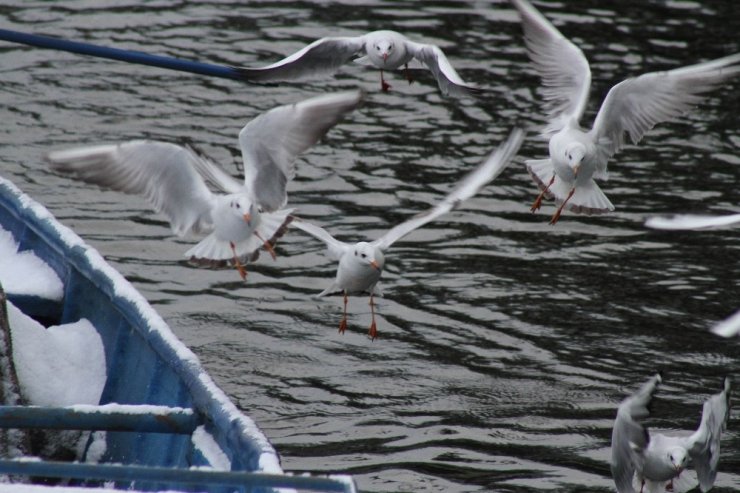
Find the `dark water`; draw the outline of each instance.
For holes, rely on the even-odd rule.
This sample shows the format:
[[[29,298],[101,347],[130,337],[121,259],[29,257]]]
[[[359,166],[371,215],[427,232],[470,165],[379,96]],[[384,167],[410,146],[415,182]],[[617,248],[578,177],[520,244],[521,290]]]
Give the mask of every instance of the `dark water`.
[[[664,234],[642,228],[645,216],[676,211],[714,213],[738,212],[740,82],[717,91],[696,112],[678,122],[660,125],[638,146],[629,146],[611,164],[611,179],[602,186],[618,210],[609,216],[588,218],[567,214],[554,228],[547,224],[552,205],[535,215],[527,211],[536,191],[522,164],[523,157],[542,157],[547,147],[531,135],[514,165],[463,209],[397,243],[388,254],[379,319],[380,338],[373,343],[365,336],[370,316],[366,298],[351,299],[350,330],[342,337],[335,331],[341,312],[341,298],[311,298],[332,281],[335,266],[319,243],[293,230],[279,243],[277,263],[264,255],[251,269],[245,285],[234,272],[201,270],[188,266],[181,257],[193,240],[173,237],[165,221],[135,198],[98,190],[49,173],[40,157],[49,149],[146,137],[194,145],[238,174],[237,130],[259,112],[324,92],[361,86],[368,91],[368,102],[299,161],[290,204],[345,241],[372,238],[437,201],[458,179],[503,139],[511,127],[542,122],[538,80],[527,62],[514,10],[500,2],[255,2],[101,1],[37,2],[14,0],[0,4],[0,26],[219,64],[262,64],[278,60],[314,38],[388,28],[443,47],[463,77],[489,90],[477,101],[442,99],[429,75],[409,87],[401,76],[391,76],[392,93],[380,94],[377,71],[346,65],[336,77],[318,81],[263,87],[0,43],[0,171],[92,244],[146,296],[240,408],[253,417],[280,451],[285,469],[352,473],[363,491],[613,491],[608,464],[611,427],[618,402],[657,369],[666,375],[649,424],[661,428],[690,429],[697,425],[702,401],[731,373],[740,381],[740,340],[720,340],[706,330],[740,307],[740,230]],[[594,89],[588,124],[608,88],[626,76],[685,65],[739,51],[740,14],[734,0],[712,1],[537,2],[566,35],[580,44],[592,64]],[[715,491],[740,491],[740,422],[736,411],[725,436]]]

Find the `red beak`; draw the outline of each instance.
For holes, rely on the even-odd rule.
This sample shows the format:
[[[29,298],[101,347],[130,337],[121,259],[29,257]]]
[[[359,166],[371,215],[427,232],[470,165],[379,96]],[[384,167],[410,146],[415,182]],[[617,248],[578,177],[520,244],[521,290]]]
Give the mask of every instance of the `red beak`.
[[[245,213],[243,216],[244,221],[248,223],[251,221],[252,217],[253,216],[249,213]]]

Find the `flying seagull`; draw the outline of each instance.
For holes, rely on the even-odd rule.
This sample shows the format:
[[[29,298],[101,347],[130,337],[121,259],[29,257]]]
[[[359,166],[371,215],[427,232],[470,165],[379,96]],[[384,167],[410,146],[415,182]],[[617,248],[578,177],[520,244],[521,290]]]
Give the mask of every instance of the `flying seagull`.
[[[611,469],[618,493],[635,493],[634,479],[640,487],[640,493],[646,486],[648,491],[673,491],[673,482],[691,462],[696,472],[701,491],[706,492],[711,488],[715,480],[719,461],[721,432],[725,429],[729,414],[731,381],[729,377],[724,378],[723,391],[710,397],[704,404],[699,428],[689,436],[668,436],[650,432],[640,421],[649,416],[649,404],[662,379],[658,373],[652,377],[634,394],[624,400],[619,406],[612,434],[612,448]]]
[[[702,101],[705,93],[720,86],[729,79],[740,74],[740,53],[715,60],[668,71],[654,72],[627,79],[611,88],[602,104],[590,130],[582,128],[579,123],[589,98],[591,75],[589,64],[582,51],[564,36],[527,0],[511,0],[521,17],[528,54],[543,82],[549,121],[542,135],[549,140],[549,158],[526,161],[527,169],[541,191],[531,208],[533,213],[540,208],[543,198],[554,199],[558,207],[550,222],[555,225],[565,207],[576,213],[597,214],[613,211],[614,207],[593,179],[607,179],[607,161],[624,146],[627,133],[633,144],[637,144],[646,132],[657,124],[681,116]]]
[[[349,295],[369,294],[372,319],[368,334],[374,340],[377,336],[373,296],[379,293],[378,283],[385,263],[385,253],[394,243],[420,227],[460,206],[462,202],[473,196],[485,185],[501,173],[517,153],[523,138],[523,132],[516,128],[510,135],[505,143],[500,146],[480,165],[460,181],[454,189],[440,202],[430,209],[392,228],[378,239],[369,242],[363,241],[353,244],[338,241],[322,228],[295,217],[291,224],[325,243],[331,256],[339,262],[336,277],[333,283],[317,296],[323,296],[338,292],[344,294],[344,308],[338,331],[343,334],[347,326],[347,304]]]
[[[46,158],[52,170],[69,174],[82,181],[121,192],[143,196],[155,210],[167,216],[173,231],[180,236],[190,233],[207,233],[206,237],[184,254],[194,262],[212,265],[233,263],[244,281],[247,275],[243,262],[256,260],[263,245],[275,259],[272,246],[289,222],[292,210],[283,208],[287,202],[286,184],[292,179],[297,156],[314,144],[345,115],[355,109],[364,97],[359,90],[315,97],[295,104],[280,106],[262,114],[244,126],[238,135],[244,164],[244,182],[235,179],[215,163],[188,148],[166,142],[138,140],[116,144],[85,147],[49,152]],[[211,183],[221,193],[212,193],[206,183]]]
[[[356,62],[380,68],[381,88],[385,93],[391,87],[385,80],[383,75],[385,70],[394,70],[405,66],[407,78],[411,83],[411,78],[408,71],[408,64],[414,59],[422,63],[432,72],[443,95],[468,96],[478,93],[479,89],[464,82],[452,66],[440,48],[434,45],[415,43],[396,31],[382,30],[355,37],[327,37],[317,40],[284,59],[265,67],[235,67],[242,75],[244,79],[253,82],[272,82],[304,79],[333,73],[355,56],[361,55]]]

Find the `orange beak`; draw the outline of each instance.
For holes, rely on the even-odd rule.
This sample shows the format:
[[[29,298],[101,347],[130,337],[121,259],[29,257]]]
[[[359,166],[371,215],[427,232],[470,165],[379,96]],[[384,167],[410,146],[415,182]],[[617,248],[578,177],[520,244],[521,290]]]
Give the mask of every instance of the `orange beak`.
[[[371,266],[375,269],[380,271],[381,270],[379,265],[376,260],[372,260],[370,263]]]
[[[388,60],[387,59],[389,55],[388,53],[384,53],[382,56],[382,57],[384,61],[384,62]]]
[[[245,213],[243,216],[244,221],[248,223],[251,221],[252,217],[253,216],[249,213]]]

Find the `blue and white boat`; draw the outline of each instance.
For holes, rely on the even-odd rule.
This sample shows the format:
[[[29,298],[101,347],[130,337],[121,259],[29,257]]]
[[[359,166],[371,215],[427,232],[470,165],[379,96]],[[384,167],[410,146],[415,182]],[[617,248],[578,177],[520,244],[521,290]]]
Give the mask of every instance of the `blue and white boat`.
[[[202,367],[197,357],[178,340],[172,331],[136,289],[73,232],[61,224],[43,207],[6,180],[0,177],[0,230],[11,233],[19,252],[31,254],[42,260],[60,281],[58,289],[46,282],[37,291],[25,289],[7,294],[10,308],[30,320],[29,324],[58,331],[70,326],[92,327],[101,347],[100,370],[94,370],[93,356],[82,354],[90,363],[87,370],[102,373],[99,402],[31,405],[19,401],[0,407],[0,427],[7,429],[87,430],[78,455],[70,462],[21,455],[22,446],[0,461],[0,474],[7,478],[56,478],[42,488],[85,486],[91,488],[110,487],[148,491],[276,491],[285,487],[293,491],[333,491],[350,493],[357,490],[350,476],[294,476],[283,473],[276,451],[252,420],[243,414],[215,384]],[[3,492],[8,485],[0,484]]]

